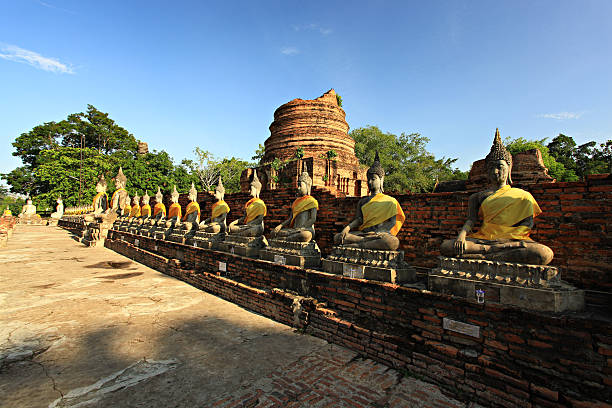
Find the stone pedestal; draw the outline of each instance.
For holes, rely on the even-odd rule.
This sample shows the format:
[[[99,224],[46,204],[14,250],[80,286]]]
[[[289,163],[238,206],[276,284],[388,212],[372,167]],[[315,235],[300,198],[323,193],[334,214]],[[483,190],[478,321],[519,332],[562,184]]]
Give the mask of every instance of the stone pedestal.
[[[172,229],[171,233],[165,238],[169,241],[170,241],[178,243],[183,244],[185,243],[186,235],[186,230],[180,227],[177,227]]]
[[[306,243],[300,242],[292,242],[279,239],[270,239],[268,246],[260,251],[259,256],[262,259],[278,263],[306,268],[318,268],[321,263],[321,253],[319,248],[314,240]]]
[[[155,230],[151,232],[150,236],[155,239],[160,240],[166,240],[171,233],[173,232],[173,228],[171,227],[165,227],[165,225],[161,226],[157,226]]]
[[[28,215],[20,217],[18,223],[24,225],[38,225],[43,226],[47,225],[47,221],[42,219],[39,214],[35,214],[33,215]]]
[[[257,258],[261,249],[269,245],[266,239],[263,235],[259,237],[245,237],[227,234],[223,242],[218,242],[218,250],[246,257]]]
[[[215,250],[219,249],[219,244],[225,240],[226,234],[222,232],[218,233],[210,233],[199,230],[195,234],[191,241],[192,242],[187,243],[199,248],[202,248]]]
[[[81,241],[85,245],[93,247],[99,246],[104,247],[104,242],[108,235],[109,230],[114,228],[113,222],[107,218],[102,218],[87,224]]]
[[[556,267],[490,261],[440,257],[440,266],[432,270],[428,276],[428,284],[429,290],[477,300],[476,291],[484,291],[484,301],[516,306],[532,310],[555,312],[579,311],[584,309],[584,291],[576,288],[562,281]]]
[[[50,218],[47,223],[48,226],[57,226],[58,224],[59,219],[55,218]]]
[[[372,250],[358,248],[344,247],[334,247],[331,254],[327,258],[323,259],[323,269],[325,272],[343,275],[349,277],[390,282],[395,284],[414,282],[416,279],[416,271],[404,261],[404,251],[394,251]]]

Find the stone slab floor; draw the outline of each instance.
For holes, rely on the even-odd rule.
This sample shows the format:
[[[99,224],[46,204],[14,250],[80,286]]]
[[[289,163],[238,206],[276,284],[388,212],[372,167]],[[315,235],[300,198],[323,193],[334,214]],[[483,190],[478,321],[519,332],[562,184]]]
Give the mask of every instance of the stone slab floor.
[[[130,260],[105,248],[87,248],[72,239],[68,232],[56,227],[18,226],[6,248],[0,249],[0,407],[269,407],[273,406],[328,407],[460,407],[465,405],[443,395],[437,387],[414,379],[317,338],[296,333],[291,328],[246,310]]]

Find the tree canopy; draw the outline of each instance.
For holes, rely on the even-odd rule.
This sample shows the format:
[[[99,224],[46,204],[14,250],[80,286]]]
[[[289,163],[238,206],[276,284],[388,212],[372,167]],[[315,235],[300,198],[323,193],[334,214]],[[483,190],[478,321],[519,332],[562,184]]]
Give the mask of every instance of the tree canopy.
[[[375,126],[368,126],[352,130],[349,135],[355,140],[355,153],[362,164],[369,165],[373,162],[376,151],[378,151],[381,163],[386,172],[384,184],[386,191],[405,192],[431,192],[438,181],[467,179],[467,173],[452,167],[457,159],[445,158],[438,159],[426,149],[429,139],[417,133],[395,135],[391,133],[385,133]]]

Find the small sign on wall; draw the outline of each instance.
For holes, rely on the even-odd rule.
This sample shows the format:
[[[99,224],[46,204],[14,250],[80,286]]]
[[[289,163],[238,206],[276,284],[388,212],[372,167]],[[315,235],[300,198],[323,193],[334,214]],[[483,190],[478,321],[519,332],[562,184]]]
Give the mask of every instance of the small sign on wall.
[[[235,253],[235,250],[233,246],[232,246],[230,250],[230,253],[233,254]]]
[[[219,271],[223,272],[227,272],[227,266],[226,262],[223,262],[219,261],[218,268]]]
[[[361,265],[343,264],[343,276],[345,276],[353,278],[363,279],[364,277],[364,271],[365,267]]]
[[[197,241],[194,241],[193,244],[193,246],[197,248],[198,246]]]
[[[158,251],[158,246],[156,245],[154,245],[154,251]]]
[[[134,242],[134,244],[135,246],[139,246],[139,239],[135,239]]]
[[[279,255],[274,255],[274,263],[284,265],[286,264],[286,260],[285,256]]]
[[[443,328],[452,331],[477,338],[480,338],[479,326],[457,321],[443,317]]]

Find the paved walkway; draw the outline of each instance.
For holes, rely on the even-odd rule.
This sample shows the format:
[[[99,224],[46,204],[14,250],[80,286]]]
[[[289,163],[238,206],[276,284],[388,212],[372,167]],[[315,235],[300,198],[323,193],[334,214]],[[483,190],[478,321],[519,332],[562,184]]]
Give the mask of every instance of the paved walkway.
[[[0,250],[0,407],[184,407],[233,406],[358,407],[362,406],[391,407],[457,407],[465,405],[443,396],[437,387],[421,382],[317,338],[296,333],[291,328],[246,310],[130,260],[104,248],[87,248],[74,241],[66,231],[54,227],[18,226],[7,247]]]

